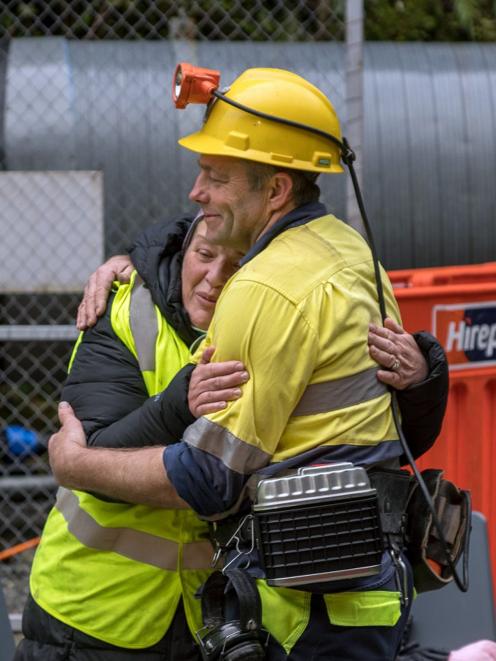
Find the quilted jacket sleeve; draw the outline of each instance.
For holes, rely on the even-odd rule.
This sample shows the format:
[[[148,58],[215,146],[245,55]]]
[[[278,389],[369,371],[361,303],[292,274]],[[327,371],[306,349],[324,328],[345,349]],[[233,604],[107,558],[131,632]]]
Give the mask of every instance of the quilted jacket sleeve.
[[[108,311],[94,327],[85,333],[78,346],[71,370],[62,392],[62,399],[70,403],[83,424],[89,445],[104,447],[124,448],[157,445],[166,445],[180,440],[184,431],[195,419],[190,413],[187,400],[189,379],[193,366],[187,366],[181,370],[166,390],[152,397],[148,396],[138,363],[131,353],[118,338],[112,329]]]

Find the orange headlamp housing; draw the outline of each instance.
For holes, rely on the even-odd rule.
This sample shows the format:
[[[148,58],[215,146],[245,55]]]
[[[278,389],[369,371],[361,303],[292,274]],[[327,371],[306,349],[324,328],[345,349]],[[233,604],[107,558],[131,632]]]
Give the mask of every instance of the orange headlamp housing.
[[[183,109],[190,103],[206,104],[210,101],[213,91],[218,88],[220,80],[220,71],[208,69],[182,62],[177,65],[173,79],[173,98],[176,108]]]

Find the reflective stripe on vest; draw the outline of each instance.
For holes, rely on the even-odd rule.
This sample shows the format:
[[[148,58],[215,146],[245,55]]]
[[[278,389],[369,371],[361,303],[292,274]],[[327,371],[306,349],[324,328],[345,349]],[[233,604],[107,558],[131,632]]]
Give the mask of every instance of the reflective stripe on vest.
[[[305,416],[323,413],[349,407],[385,395],[387,391],[387,387],[377,379],[377,368],[374,367],[352,375],[326,382],[310,384],[306,389],[292,414],[294,416]]]
[[[149,291],[140,277],[136,275],[130,302],[129,315],[129,321],[136,348],[138,363],[142,372],[155,370],[155,349],[158,329],[157,324],[156,311]]]
[[[178,543],[149,533],[127,528],[109,527],[100,525],[88,512],[81,508],[77,496],[71,491],[61,487],[58,491],[55,506],[63,516],[67,523],[69,532],[77,538],[79,542],[85,546],[103,551],[111,551],[140,562],[171,571],[176,571],[178,567]],[[211,544],[206,540],[184,543],[182,568],[187,569],[210,569],[213,551]]]

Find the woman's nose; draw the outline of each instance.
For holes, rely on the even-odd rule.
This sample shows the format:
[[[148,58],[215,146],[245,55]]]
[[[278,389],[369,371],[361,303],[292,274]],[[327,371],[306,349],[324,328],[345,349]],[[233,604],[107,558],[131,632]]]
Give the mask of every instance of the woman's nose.
[[[206,278],[211,287],[216,288],[223,287],[228,279],[228,275],[226,270],[223,264],[214,262],[211,263]]]

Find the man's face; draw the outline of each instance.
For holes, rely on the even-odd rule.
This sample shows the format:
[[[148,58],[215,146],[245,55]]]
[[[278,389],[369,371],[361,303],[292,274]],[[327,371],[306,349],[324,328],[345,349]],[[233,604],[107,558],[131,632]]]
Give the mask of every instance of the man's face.
[[[184,306],[194,326],[206,330],[212,318],[217,300],[225,283],[236,271],[239,267],[239,262],[243,254],[235,250],[211,243],[207,238],[206,222],[202,220],[198,225],[192,240],[185,253],[182,268],[182,297]]]
[[[265,227],[269,217],[267,202],[268,195],[267,188],[253,191],[247,173],[247,164],[243,160],[227,157],[202,155],[199,160],[200,172],[189,195],[190,199],[200,205],[203,211],[206,225],[206,236],[210,242],[246,252],[252,246]]]

